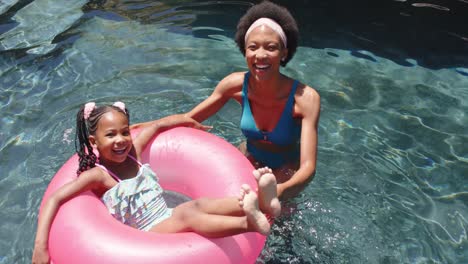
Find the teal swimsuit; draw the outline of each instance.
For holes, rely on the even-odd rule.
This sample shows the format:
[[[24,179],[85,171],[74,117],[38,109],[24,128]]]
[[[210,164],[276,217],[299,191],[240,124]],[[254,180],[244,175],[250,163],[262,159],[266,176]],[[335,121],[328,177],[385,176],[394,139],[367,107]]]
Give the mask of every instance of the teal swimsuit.
[[[256,161],[260,162],[263,166],[267,166],[271,168],[278,168],[287,163],[299,160],[300,153],[299,144],[301,129],[301,125],[296,122],[292,117],[294,104],[294,96],[299,82],[295,79],[285,107],[281,116],[276,126],[271,132],[258,130],[255,121],[253,117],[248,98],[248,79],[250,75],[249,71],[245,75],[242,91],[242,106],[243,108],[240,127],[244,135],[247,139],[247,151],[253,156]],[[274,145],[287,148],[289,150],[282,152],[274,152],[261,149],[255,146],[252,142],[257,140],[269,142]]]

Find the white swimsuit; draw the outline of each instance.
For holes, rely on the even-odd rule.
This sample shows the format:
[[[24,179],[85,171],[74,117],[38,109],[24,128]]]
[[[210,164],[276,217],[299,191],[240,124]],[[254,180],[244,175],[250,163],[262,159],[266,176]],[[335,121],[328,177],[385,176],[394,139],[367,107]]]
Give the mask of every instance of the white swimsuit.
[[[147,231],[157,224],[171,216],[172,209],[168,208],[166,203],[162,195],[163,191],[162,187],[158,184],[158,179],[154,171],[150,168],[149,164],[142,164],[133,157],[129,156],[139,164],[140,168],[136,176],[130,179],[121,180],[112,172],[100,164],[95,164],[115,178],[118,184],[105,192],[101,199],[106,206],[113,217],[125,224],[141,230]]]

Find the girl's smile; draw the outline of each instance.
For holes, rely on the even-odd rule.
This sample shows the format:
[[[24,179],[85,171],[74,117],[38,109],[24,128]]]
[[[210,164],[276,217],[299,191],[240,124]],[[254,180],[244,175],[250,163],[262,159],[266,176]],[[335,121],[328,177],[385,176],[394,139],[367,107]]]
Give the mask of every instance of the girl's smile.
[[[99,121],[95,136],[91,135],[90,138],[91,143],[97,148],[100,154],[100,159],[108,162],[121,163],[125,161],[132,147],[132,139],[127,117],[123,114],[117,111],[111,111],[104,114]]]

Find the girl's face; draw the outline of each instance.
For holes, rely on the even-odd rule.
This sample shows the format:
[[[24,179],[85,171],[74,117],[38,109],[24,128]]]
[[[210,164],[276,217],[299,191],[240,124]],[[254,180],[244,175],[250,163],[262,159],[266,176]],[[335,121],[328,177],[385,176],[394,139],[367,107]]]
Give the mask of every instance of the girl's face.
[[[257,79],[269,79],[273,75],[279,73],[281,59],[287,57],[287,49],[283,48],[281,40],[278,34],[267,26],[263,25],[254,29],[247,38],[246,45],[246,51],[245,53],[247,64],[251,73],[257,77]]]
[[[112,110],[102,115],[102,116],[98,122],[95,135],[91,135],[89,139],[95,148],[96,147],[99,153],[99,158],[108,162],[120,163],[125,161],[133,145],[127,116],[115,110]]]

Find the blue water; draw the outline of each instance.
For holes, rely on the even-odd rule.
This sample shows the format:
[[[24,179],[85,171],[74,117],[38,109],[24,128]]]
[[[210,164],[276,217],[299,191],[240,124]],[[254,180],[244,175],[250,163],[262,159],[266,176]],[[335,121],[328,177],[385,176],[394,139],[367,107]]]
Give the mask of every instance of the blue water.
[[[280,1],[296,15],[302,32],[300,46],[295,57],[283,72],[317,89],[321,96],[322,110],[320,119],[317,175],[301,196],[283,205],[288,212],[277,221],[258,263],[468,263],[468,146],[468,32],[466,28],[467,0],[426,3],[413,1],[335,1]],[[230,72],[246,70],[245,63],[233,40],[237,21],[251,3],[243,1],[122,1],[10,0],[0,2],[0,208],[2,219],[0,226],[0,263],[30,263],[39,205],[43,194],[52,176],[74,151],[74,117],[79,106],[88,101],[107,103],[119,100],[126,102],[135,123],[189,110],[209,95],[217,83]],[[240,108],[236,103],[230,103],[206,123],[214,126],[213,132],[236,145],[243,140],[238,127]]]

